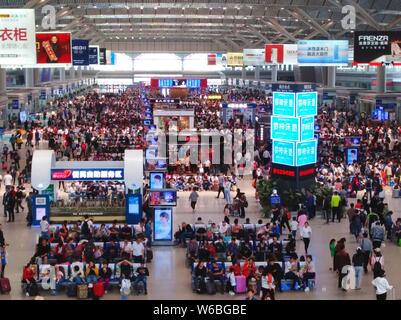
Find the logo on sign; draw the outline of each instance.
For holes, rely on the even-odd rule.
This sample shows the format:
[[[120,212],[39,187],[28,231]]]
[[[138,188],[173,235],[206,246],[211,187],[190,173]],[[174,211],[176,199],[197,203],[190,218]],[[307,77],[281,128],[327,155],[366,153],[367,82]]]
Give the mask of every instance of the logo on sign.
[[[62,171],[53,171],[52,174],[52,180],[65,180],[71,177],[72,175],[72,171],[70,170],[64,170]]]

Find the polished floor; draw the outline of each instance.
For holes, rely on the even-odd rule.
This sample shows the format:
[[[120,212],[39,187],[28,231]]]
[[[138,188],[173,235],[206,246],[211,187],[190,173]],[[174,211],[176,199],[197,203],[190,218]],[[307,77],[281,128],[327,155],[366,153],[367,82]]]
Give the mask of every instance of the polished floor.
[[[305,300],[324,299],[375,299],[374,289],[371,284],[372,276],[371,272],[364,276],[362,290],[356,291],[344,292],[337,288],[337,276],[328,269],[332,264],[328,248],[330,238],[338,239],[342,237],[347,237],[346,249],[352,256],[357,246],[355,240],[348,232],[348,223],[345,219],[340,223],[326,225],[320,216],[312,221],[313,234],[310,248],[310,252],[315,258],[317,277],[315,290],[307,293],[301,292],[291,292],[277,294],[277,299],[282,300],[289,299]],[[244,300],[244,295],[231,296],[218,294],[214,296],[194,294],[191,290],[190,272],[185,265],[185,249],[173,247],[154,247],[154,261],[148,265],[151,275],[148,281],[149,292],[148,296],[131,296],[130,299],[211,299]],[[26,214],[17,214],[15,223],[6,223],[4,218],[0,218],[6,239],[9,244],[8,251],[8,264],[6,270],[6,276],[11,280],[12,292],[8,295],[0,295],[0,300],[13,299],[32,299],[21,294],[20,283],[22,268],[33,254],[35,237],[39,230],[26,227],[24,218]],[[195,222],[198,216],[202,216],[203,220],[219,222],[223,217],[224,199],[216,199],[216,192],[201,192],[196,213],[192,213],[187,193],[179,193],[178,206],[175,210],[174,221],[176,228],[182,221]],[[385,261],[385,268],[389,282],[395,287],[395,296],[400,299],[401,278],[398,273],[401,260],[401,248],[388,242],[383,250]],[[241,190],[246,192],[249,203],[246,216],[254,223],[260,218],[259,204],[255,201],[254,192],[248,179],[240,182]],[[400,207],[400,200],[390,198],[390,189],[385,196],[397,218],[401,216]],[[47,292],[43,292],[44,299],[68,299],[64,293],[57,296],[50,296]],[[120,299],[118,291],[114,290],[106,295],[103,299]],[[297,244],[299,254],[303,251],[303,243],[299,240]],[[0,191],[4,192],[4,185]],[[389,298],[394,298],[391,293]]]

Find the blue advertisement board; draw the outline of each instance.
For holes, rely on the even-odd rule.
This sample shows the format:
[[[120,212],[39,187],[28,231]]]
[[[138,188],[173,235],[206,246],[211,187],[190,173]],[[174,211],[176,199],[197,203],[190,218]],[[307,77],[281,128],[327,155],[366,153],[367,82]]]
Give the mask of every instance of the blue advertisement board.
[[[272,146],[273,154],[272,159],[274,164],[275,163],[290,166],[294,166],[295,164],[295,143],[293,142],[287,142],[283,141],[273,140],[273,148]]]
[[[310,164],[313,164],[317,162],[317,140],[314,140],[310,141],[297,143],[296,150],[297,148],[296,157],[296,166],[299,166],[298,167]]]
[[[89,49],[89,64],[92,65],[97,65],[99,62],[99,47],[97,46],[90,46]]]
[[[127,204],[126,207],[126,223],[130,225],[136,224],[140,224],[139,223],[142,217],[142,198],[141,194],[127,194],[126,197]]]
[[[32,200],[32,227],[39,226],[40,222],[45,215],[48,219],[50,215],[50,204],[49,195],[33,195]]]
[[[296,112],[298,117],[307,116],[313,116],[317,115],[317,106],[318,96],[317,92],[304,92],[302,93],[297,93],[296,96]],[[274,99],[273,102],[274,104]]]
[[[83,40],[73,39],[72,42],[72,53],[73,65],[76,66],[88,66],[89,64],[89,40]]]
[[[295,116],[295,93],[289,92],[273,92],[273,115],[290,116]]]
[[[45,100],[47,99],[47,95],[46,90],[41,90],[40,93],[39,99],[41,100]]]
[[[11,103],[12,109],[19,109],[19,100],[17,99],[12,99]]]
[[[304,141],[309,140],[314,138],[314,128],[315,130],[314,121],[314,117],[312,116],[308,117],[304,117],[300,118],[301,126],[300,132],[301,138],[300,136],[300,141]]]
[[[299,118],[291,117],[271,116],[271,139],[278,139],[288,141],[298,141],[299,139],[300,126],[299,125]]]
[[[348,60],[349,44],[347,40],[298,40],[298,65],[303,66],[347,66],[349,62]]]

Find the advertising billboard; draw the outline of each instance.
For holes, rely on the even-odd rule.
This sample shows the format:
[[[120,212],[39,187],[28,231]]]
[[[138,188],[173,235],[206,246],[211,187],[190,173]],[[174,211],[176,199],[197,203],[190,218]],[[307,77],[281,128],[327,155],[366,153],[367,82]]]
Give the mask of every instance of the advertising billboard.
[[[99,64],[99,46],[89,46],[89,64],[91,65],[95,65]]]
[[[384,62],[387,63],[392,63],[395,65],[401,65],[401,31],[356,31],[354,34],[354,64],[362,64],[379,65]]]
[[[108,168],[110,169],[51,169],[51,180],[58,181],[96,181],[119,180],[124,180],[124,169],[114,169]]]
[[[0,9],[0,65],[36,65],[35,46],[35,9]]]
[[[272,160],[274,164],[275,163],[290,166],[294,166],[295,164],[295,143],[293,142],[287,142],[275,140],[273,140],[272,150],[273,150]]]
[[[216,65],[217,63],[217,55],[215,54],[208,54],[207,57],[207,61],[208,63],[206,64],[211,65]]]
[[[71,43],[71,33],[67,32],[42,32],[40,33],[36,33],[36,42],[37,64],[41,67],[52,67],[71,66],[72,62]]]
[[[301,124],[300,127],[300,141],[302,141],[309,140],[314,138],[314,117],[312,116],[308,116],[310,117],[301,117],[300,120]]]
[[[303,92],[301,93],[297,93],[296,96],[296,112],[298,117],[307,116],[313,116],[317,115],[317,106],[318,96],[317,92]]]
[[[310,141],[297,143],[296,148],[297,149],[296,156],[296,166],[299,166],[298,167],[310,164],[313,164],[317,162],[317,140],[314,140]]]
[[[173,238],[173,213],[171,208],[154,208],[154,240],[159,241],[171,241]]]
[[[89,40],[72,39],[72,49],[73,65],[76,66],[88,66],[89,64]]]
[[[242,52],[228,52],[227,55],[227,66],[235,67],[238,66],[243,66],[243,58],[244,56]]]
[[[298,65],[303,66],[347,66],[348,62],[349,44],[347,40],[298,40]]]
[[[278,139],[288,141],[299,141],[299,118],[291,117],[271,116],[271,139]]]
[[[100,48],[99,51],[99,65],[106,65],[106,48]]]
[[[265,64],[280,64],[293,65],[297,64],[298,60],[298,56],[297,52],[298,48],[297,44],[265,44]]]
[[[287,92],[273,92],[273,115],[290,116],[295,116],[295,93]]]
[[[265,50],[263,49],[244,49],[243,54],[243,65],[248,66],[261,66],[265,65]]]

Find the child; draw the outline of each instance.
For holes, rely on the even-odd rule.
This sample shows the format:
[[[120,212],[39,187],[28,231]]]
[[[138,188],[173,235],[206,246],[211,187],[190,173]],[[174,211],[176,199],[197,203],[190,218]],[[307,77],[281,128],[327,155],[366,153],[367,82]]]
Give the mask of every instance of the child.
[[[291,232],[293,239],[296,239],[296,237],[298,226],[298,222],[296,217],[293,217],[290,225],[291,227]]]
[[[334,259],[335,253],[336,244],[336,240],[335,239],[331,239],[329,245],[330,255],[332,259]],[[330,266],[329,270],[331,271],[332,269]]]
[[[227,280],[228,278],[227,285],[227,290],[231,296],[234,296],[235,294],[236,281],[235,276],[234,268],[232,265],[229,269],[229,271],[227,274]]]
[[[128,298],[131,292],[131,281],[128,279],[126,279],[124,274],[122,274],[121,287],[120,291],[121,295],[121,300],[128,300]]]

